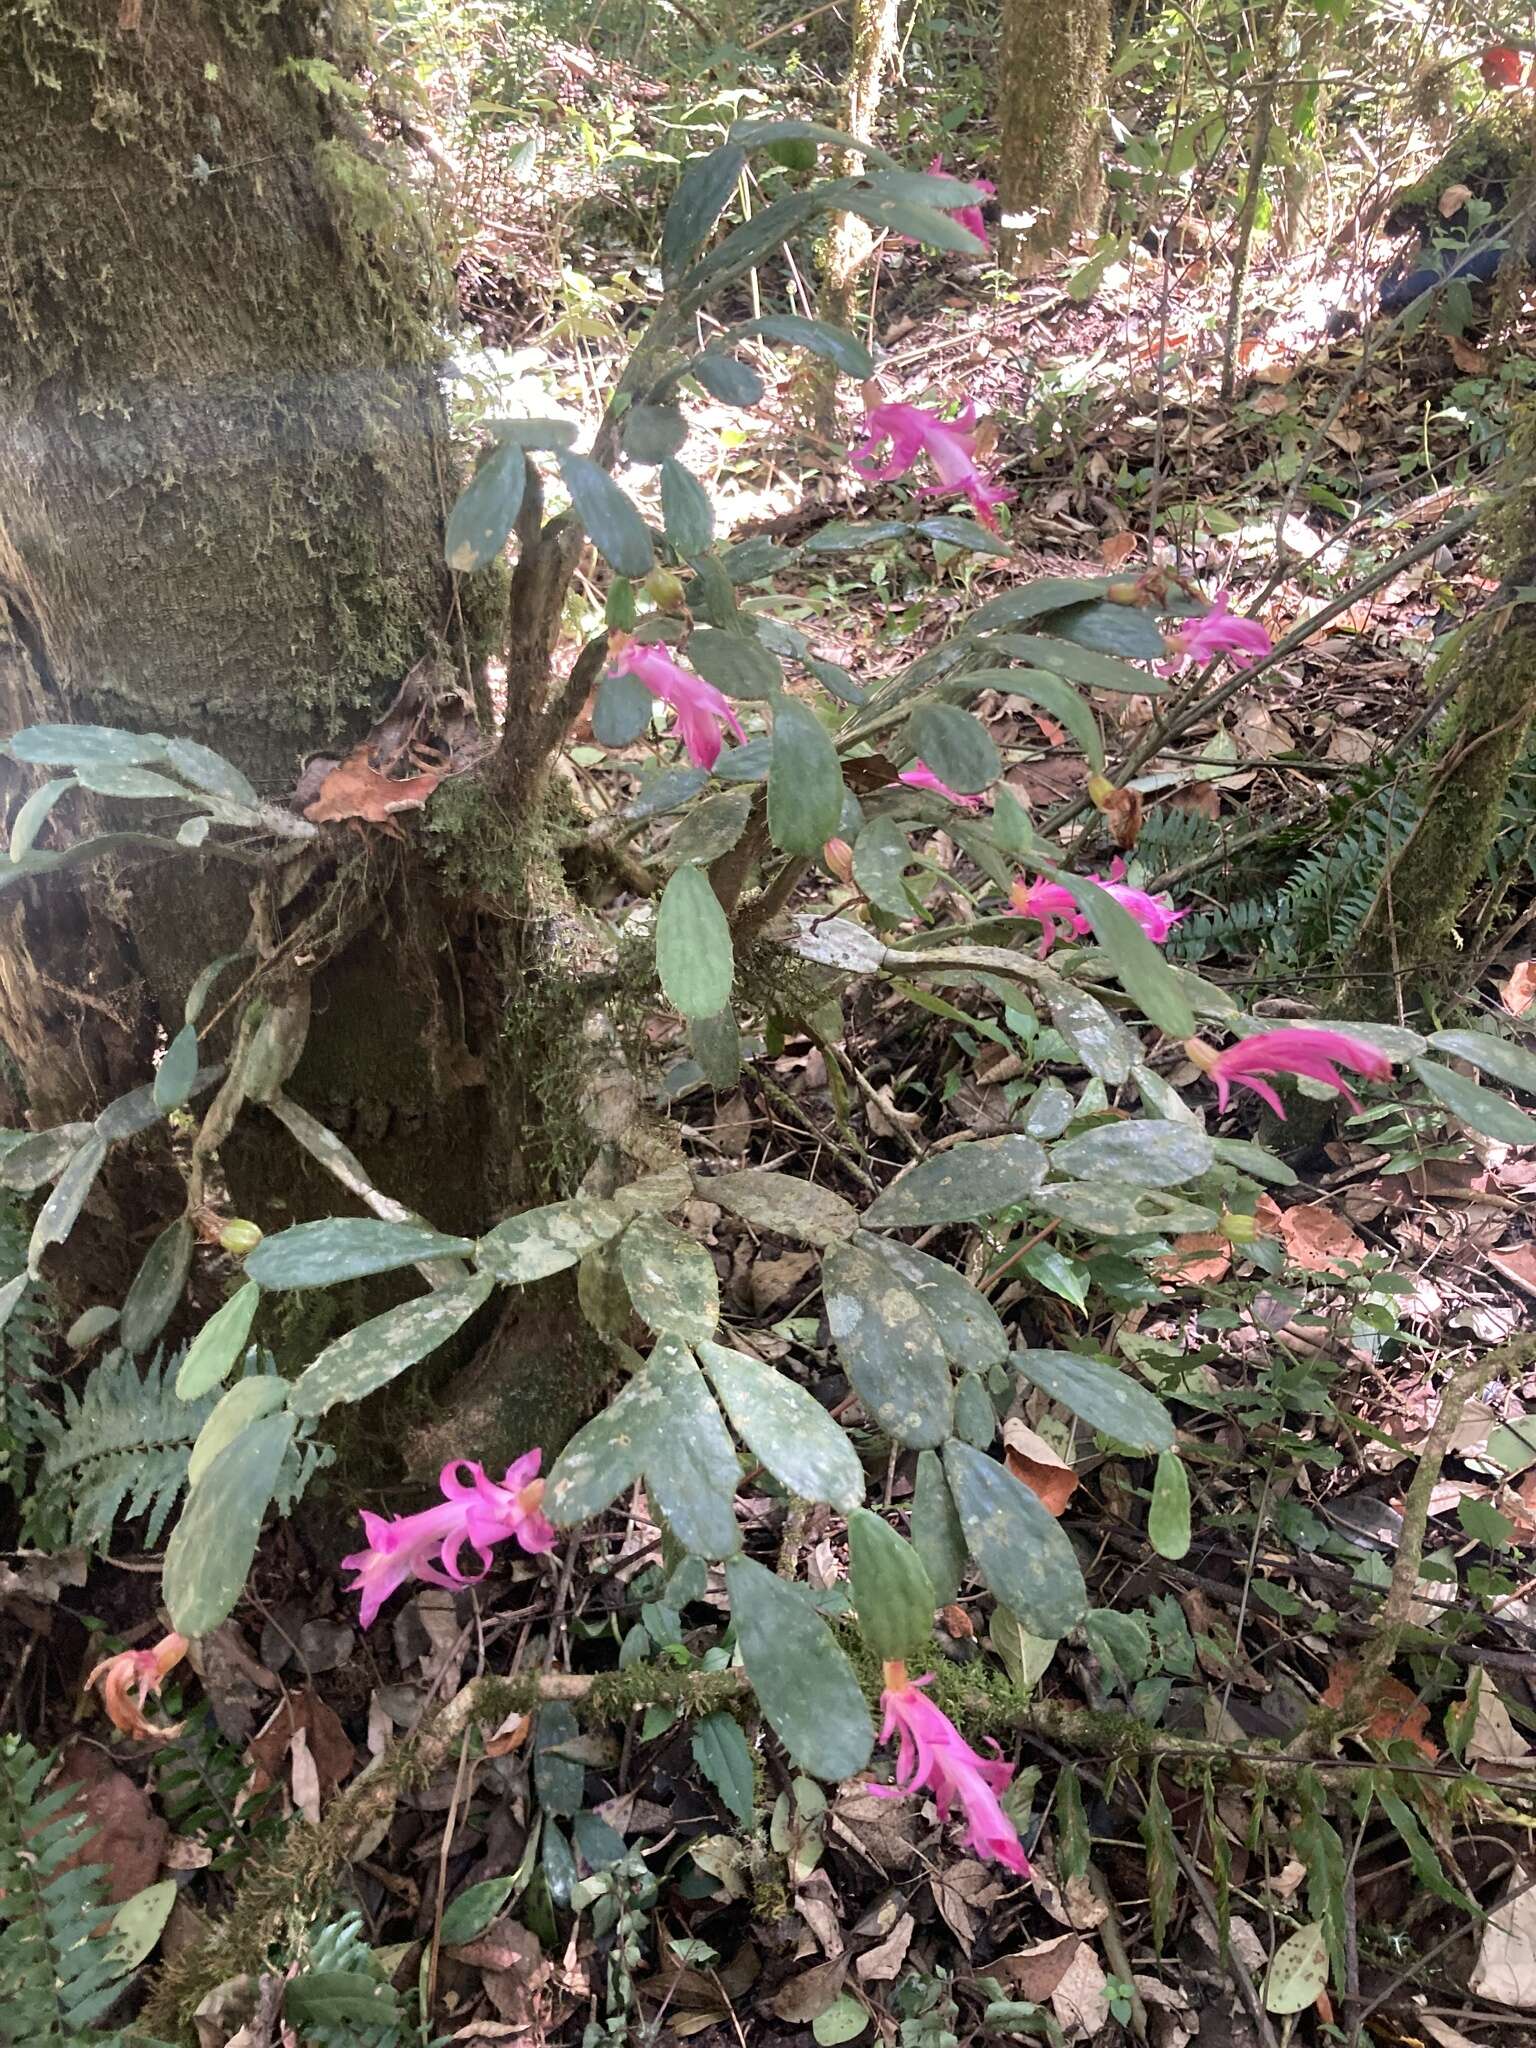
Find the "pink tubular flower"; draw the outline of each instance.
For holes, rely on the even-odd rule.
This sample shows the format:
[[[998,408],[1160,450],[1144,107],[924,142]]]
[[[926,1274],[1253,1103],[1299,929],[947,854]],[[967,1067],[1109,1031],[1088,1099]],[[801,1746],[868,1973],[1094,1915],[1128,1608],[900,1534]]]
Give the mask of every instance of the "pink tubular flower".
[[[510,1464],[501,1483],[491,1480],[477,1462],[450,1460],[439,1474],[444,1503],[409,1516],[387,1518],[365,1510],[360,1513],[368,1548],[341,1560],[342,1567],[358,1575],[345,1590],[361,1594],[361,1625],[370,1628],[386,1598],[410,1580],[457,1590],[486,1575],[495,1543],[515,1538],[530,1554],[550,1551],[555,1531],[541,1511],[543,1483],[537,1476],[542,1456],[537,1448]],[[460,1554],[466,1543],[476,1552],[481,1570],[467,1575],[459,1565]]]
[[[899,773],[898,780],[907,786],[941,795],[953,803],[970,808],[979,808],[983,802],[982,794],[962,794],[943,782],[920,758],[907,769]]]
[[[1158,674],[1175,675],[1191,662],[1204,663],[1224,652],[1230,655],[1233,666],[1241,671],[1271,652],[1272,641],[1266,629],[1256,620],[1234,617],[1228,611],[1228,592],[1223,589],[1207,612],[1164,637],[1170,659],[1158,665]]]
[[[870,482],[887,481],[907,473],[922,452],[928,455],[940,480],[936,483],[919,486],[919,495],[966,493],[980,522],[995,531],[996,521],[992,506],[1012,499],[1014,492],[990,484],[977,465],[974,452],[974,404],[969,400],[961,414],[952,422],[910,404],[892,402],[871,407],[866,414],[866,438],[849,453],[854,467]],[[891,453],[879,463],[873,451],[888,439]]]
[[[961,1807],[967,1824],[966,1846],[978,1857],[994,1860],[1024,1878],[1031,1872],[1016,1829],[1003,1810],[998,1796],[1009,1784],[1013,1771],[1003,1761],[985,1758],[969,1746],[945,1714],[918,1689],[932,1683],[932,1674],[910,1681],[901,1663],[886,1663],[881,1741],[899,1739],[894,1787],[872,1786],[868,1789],[882,1796],[902,1796],[926,1789],[933,1794],[940,1821],[947,1821],[954,1805]]]
[[[985,245],[988,241],[988,232],[981,207],[977,204],[970,204],[949,210],[951,217],[972,233]],[[974,185],[981,191],[989,195],[995,194],[996,188],[992,181],[981,178],[974,178],[964,181]],[[943,175],[944,161],[942,154],[935,157],[928,166],[929,172],[935,175]]]
[[[1092,926],[1067,887],[1038,876],[1027,888],[1022,878],[1014,883],[1007,914],[1039,920],[1043,927],[1038,956],[1045,959],[1056,940],[1058,924],[1073,936],[1084,936]],[[1154,944],[1165,944],[1175,924],[1189,912],[1173,908],[1168,898],[1155,896],[1124,883],[1125,862],[1118,856],[1112,865],[1108,880],[1098,875],[1089,877],[1127,910]]]
[[[726,695],[705,679],[682,667],[664,646],[629,641],[620,648],[608,667],[609,675],[630,674],[674,710],[686,752],[695,766],[712,771],[722,749],[722,726],[728,725],[740,742],[747,737]]]
[[[1261,1098],[1283,1121],[1286,1113],[1276,1092],[1259,1076],[1289,1072],[1327,1083],[1338,1090],[1358,1113],[1363,1106],[1337,1070],[1341,1065],[1376,1081],[1390,1077],[1391,1060],[1376,1047],[1332,1028],[1294,1027],[1253,1034],[1217,1052],[1198,1039],[1186,1041],[1185,1051],[1216,1083],[1219,1109],[1226,1110],[1232,1086],[1244,1086]]]
[[[185,1637],[169,1632],[152,1650],[124,1651],[99,1662],[85,1680],[88,1692],[100,1684],[106,1713],[116,1727],[137,1740],[165,1741],[176,1736],[184,1724],[161,1724],[148,1722],[144,1710],[151,1695],[158,1697],[164,1677],[183,1659],[188,1647]]]

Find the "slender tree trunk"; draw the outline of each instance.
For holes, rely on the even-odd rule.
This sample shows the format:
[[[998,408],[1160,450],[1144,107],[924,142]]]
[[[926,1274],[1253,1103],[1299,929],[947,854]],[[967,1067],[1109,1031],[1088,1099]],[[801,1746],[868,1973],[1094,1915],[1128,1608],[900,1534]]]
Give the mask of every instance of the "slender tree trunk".
[[[845,131],[862,140],[873,140],[886,77],[899,49],[898,0],[853,0],[852,51],[844,115]],[[852,324],[859,275],[868,263],[875,242],[872,228],[856,215],[844,213],[837,218],[827,239],[819,309],[823,317],[843,327]],[[830,430],[836,374],[830,365],[818,364],[815,371],[823,429]]]
[[[0,731],[44,720],[191,736],[231,758],[271,797],[292,789],[307,756],[343,754],[367,734],[410,675],[426,706],[467,698],[489,634],[466,612],[497,579],[455,583],[442,562],[443,514],[456,489],[436,368],[445,306],[427,218],[354,122],[322,32],[332,13],[309,0],[192,0],[119,12],[119,0],[0,1],[0,670]],[[540,829],[513,795],[541,785],[535,762],[517,775],[452,778],[398,836],[334,824],[277,876],[204,854],[118,854],[0,894],[0,1034],[28,1120],[37,1128],[84,1116],[147,1079],[198,972],[219,954],[254,947],[220,989],[307,1000],[309,1032],[286,1091],[348,1144],[378,1188],[445,1229],[474,1231],[583,1171],[594,1141],[580,1114],[572,997],[538,963],[574,953]],[[586,1411],[610,1364],[562,1301],[507,1314],[490,1344],[520,1361],[506,1437],[549,1441]],[[72,1279],[87,1262],[88,1298],[114,1300],[186,1191],[163,1126],[146,1138],[58,1259]],[[357,1212],[358,1203],[261,1108],[246,1109],[217,1156],[219,1202],[273,1230],[303,1215]],[[279,1337],[301,1359],[359,1302],[299,1297]],[[70,842],[95,818],[144,825],[145,812],[74,793],[52,816]],[[191,1283],[206,1312],[228,1275],[218,1253],[202,1251]],[[0,761],[0,796],[10,814],[40,777]],[[229,1022],[205,1041],[205,1059],[228,1053]]]
[[[1005,234],[1002,259],[1022,275],[1041,267],[1078,229],[1092,225],[1097,216],[1102,183],[1099,159],[1101,116],[1110,47],[1110,0],[1004,0],[1002,19],[1000,111],[1001,149],[1000,192],[1005,222],[1020,215],[1033,216],[1030,224]]]

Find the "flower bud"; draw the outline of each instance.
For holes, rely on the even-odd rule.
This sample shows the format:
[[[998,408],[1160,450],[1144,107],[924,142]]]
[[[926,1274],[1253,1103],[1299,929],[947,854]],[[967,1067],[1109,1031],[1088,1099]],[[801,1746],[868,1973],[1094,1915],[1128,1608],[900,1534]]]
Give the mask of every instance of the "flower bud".
[[[851,883],[853,879],[853,851],[848,842],[842,838],[834,837],[826,842],[823,849],[823,858],[826,866],[836,879],[845,883]]]
[[[220,1231],[218,1241],[222,1249],[237,1258],[244,1258],[260,1244],[264,1234],[260,1228],[251,1221],[243,1219],[231,1219]]]
[[[1110,584],[1103,595],[1107,601],[1124,606],[1138,606],[1147,603],[1147,596],[1141,584],[1135,581],[1122,581]]]
[[[651,603],[665,611],[679,610],[684,603],[685,587],[681,579],[674,569],[658,565],[652,569],[642,581],[641,590]]]
[[[1101,773],[1095,772],[1089,775],[1086,787],[1087,796],[1096,809],[1103,812],[1117,793],[1116,786],[1108,777]]]
[[[1219,1225],[1220,1233],[1233,1245],[1253,1243],[1259,1234],[1255,1215],[1237,1212],[1223,1211]]]

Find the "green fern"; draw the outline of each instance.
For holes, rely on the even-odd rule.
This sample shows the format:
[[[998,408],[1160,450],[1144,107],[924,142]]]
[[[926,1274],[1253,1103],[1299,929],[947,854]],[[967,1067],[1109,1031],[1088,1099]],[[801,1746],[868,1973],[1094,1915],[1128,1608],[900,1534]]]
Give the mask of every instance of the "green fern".
[[[53,1760],[16,1738],[0,1738],[0,2041],[24,2048],[111,2048],[121,2036],[90,2032],[118,1998],[125,1976],[111,1932],[100,1932],[108,1911],[100,1865],[65,1866],[81,1849],[88,1832],[84,1814],[67,1807],[72,1788],[42,1790]]]
[[[0,1477],[18,1496],[24,1493],[28,1457],[42,1439],[49,1417],[35,1391],[44,1379],[49,1358],[50,1314],[46,1295],[40,1284],[27,1287],[0,1332]],[[0,1192],[0,1287],[25,1269],[30,1226],[21,1201],[13,1194]]]
[[[328,1994],[316,2006],[337,2011],[336,2020],[306,2017],[301,2033],[307,2048],[404,2048],[406,2037],[397,1996],[371,1947],[361,1937],[361,1915],[355,1911],[310,1933],[304,1973],[295,1986],[311,1986]],[[356,1996],[349,1998],[341,1979],[354,1978]],[[370,2005],[378,2009],[378,2017],[367,2016]]]
[[[65,1414],[49,1425],[42,1486],[44,1493],[65,1504],[72,1541],[94,1546],[106,1545],[118,1516],[148,1516],[145,1545],[155,1546],[184,1482],[193,1441],[218,1398],[218,1390],[190,1402],[177,1398],[174,1383],[180,1352],[167,1364],[158,1356],[146,1365],[142,1379],[131,1356],[114,1350],[94,1369],[80,1394],[64,1389]]]

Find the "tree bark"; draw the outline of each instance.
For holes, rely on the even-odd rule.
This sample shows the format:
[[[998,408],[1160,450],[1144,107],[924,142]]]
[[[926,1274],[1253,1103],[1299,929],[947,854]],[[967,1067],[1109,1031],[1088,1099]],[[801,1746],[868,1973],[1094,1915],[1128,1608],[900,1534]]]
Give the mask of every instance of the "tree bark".
[[[506,591],[492,574],[458,586],[442,561],[443,518],[457,487],[436,371],[447,304],[426,212],[356,123],[330,10],[308,0],[195,0],[119,13],[119,0],[0,4],[0,182],[8,215],[0,249],[0,726],[97,723],[195,738],[235,761],[267,796],[291,790],[307,756],[342,755],[366,736],[410,675],[425,704],[470,697],[487,641],[484,592]],[[0,1034],[28,1120],[37,1128],[87,1116],[147,1079],[198,972],[220,954],[260,941],[220,990],[306,998],[310,1029],[286,1092],[345,1141],[378,1187],[444,1229],[474,1231],[547,1192],[569,1192],[596,1143],[580,1112],[570,997],[538,964],[574,953],[546,834],[493,772],[450,779],[397,836],[335,824],[277,877],[206,855],[118,853],[0,895]],[[505,1442],[550,1441],[583,1417],[611,1366],[557,1288],[534,1317],[519,1303],[488,1341],[519,1360]],[[60,1276],[88,1263],[88,1299],[119,1299],[143,1252],[187,1192],[163,1125],[136,1146],[57,1259]],[[262,1108],[248,1107],[218,1153],[218,1192],[264,1228],[361,1207]],[[301,1361],[358,1302],[307,1294],[266,1335]],[[67,842],[95,823],[144,825],[146,811],[74,793],[53,815]],[[192,1278],[206,1312],[229,1269],[206,1247]],[[0,760],[0,796],[11,814],[40,777]],[[238,1002],[202,1056],[226,1054]],[[536,763],[522,762],[518,788],[543,788]]]
[[[1000,193],[1005,223],[1020,215],[1034,216],[1029,225],[1005,232],[1001,257],[1020,275],[1042,267],[1078,229],[1092,225],[1097,216],[1102,183],[1098,144],[1111,34],[1109,0],[1004,0],[1001,36]]]
[[[899,24],[896,0],[855,0],[852,21],[852,47],[844,117],[845,131],[861,140],[873,140],[886,75],[897,53]],[[859,217],[846,212],[838,217],[828,237],[820,307],[823,317],[840,326],[851,326],[858,274],[868,261],[873,245],[873,229]],[[830,394],[835,377],[823,375],[823,389]]]

